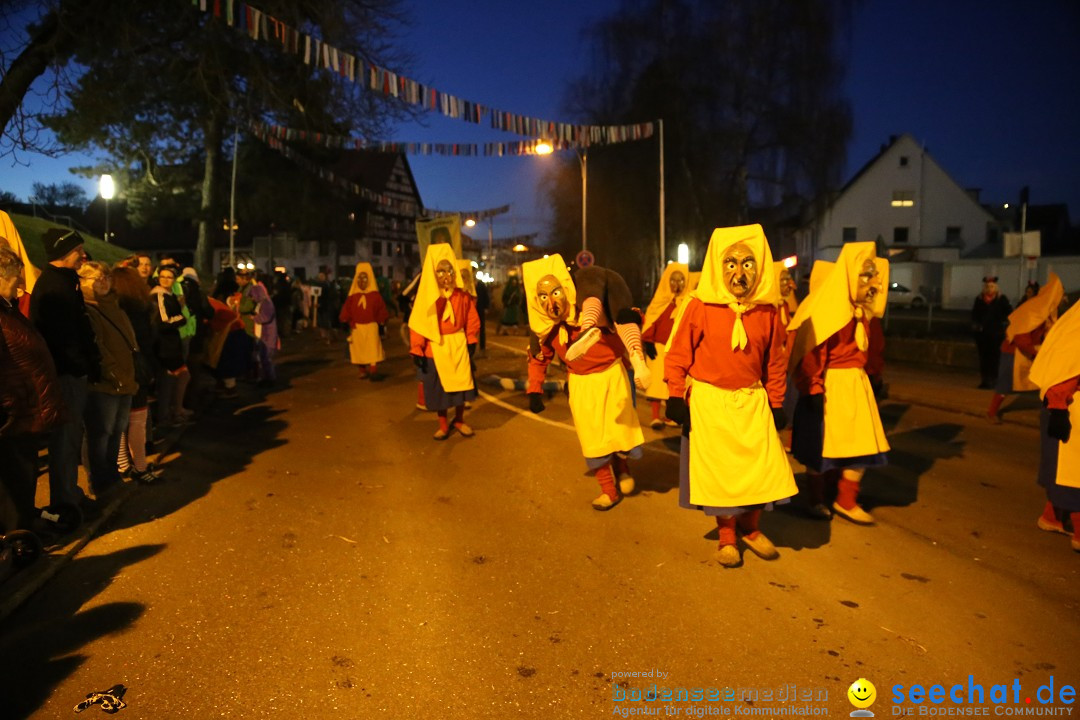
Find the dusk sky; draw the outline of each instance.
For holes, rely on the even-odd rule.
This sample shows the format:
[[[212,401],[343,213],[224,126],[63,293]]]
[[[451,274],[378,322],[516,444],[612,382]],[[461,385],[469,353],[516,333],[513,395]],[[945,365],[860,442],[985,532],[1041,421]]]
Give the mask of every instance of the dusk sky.
[[[865,164],[892,135],[907,132],[914,136],[961,186],[982,188],[982,202],[1015,202],[1021,186],[1030,185],[1032,204],[1068,203],[1074,223],[1080,210],[1080,102],[1074,77],[1080,61],[1080,4],[1072,0],[1029,0],[1025,2],[868,0],[856,12],[846,86],[855,121],[845,180]],[[564,89],[589,59],[581,28],[618,6],[618,0],[557,0],[545,3],[514,3],[492,0],[452,4],[433,0],[408,3],[415,21],[402,40],[417,58],[410,77],[460,97],[517,113],[556,120],[577,121],[560,111]],[[471,210],[512,203],[512,213],[495,220],[495,237],[544,229],[545,204],[536,187],[547,157],[453,158],[409,156],[426,207]],[[31,165],[11,167],[9,158],[0,167],[0,188],[27,197],[33,181],[56,182],[73,179],[94,195],[96,183],[69,175],[67,167],[89,163],[84,156],[69,156],[56,160],[24,155]],[[488,127],[432,115],[426,123],[399,126],[393,139],[445,142],[478,142],[519,139]]]

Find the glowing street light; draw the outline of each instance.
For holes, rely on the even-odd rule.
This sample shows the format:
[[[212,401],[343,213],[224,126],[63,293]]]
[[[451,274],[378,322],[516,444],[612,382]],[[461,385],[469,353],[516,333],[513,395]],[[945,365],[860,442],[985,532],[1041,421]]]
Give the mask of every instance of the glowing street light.
[[[466,219],[464,223],[466,227],[471,228],[475,226],[476,224],[476,220],[470,217]]]
[[[523,244],[519,243],[512,248],[513,252],[517,252],[519,253],[523,252],[527,252],[528,248]]]
[[[105,241],[109,243],[109,200],[115,196],[115,185],[112,177],[108,174],[103,174],[100,179],[99,186],[99,194],[105,201]]]
[[[793,255],[783,259],[783,267],[789,269],[797,265],[797,256]]]
[[[687,243],[680,243],[677,248],[677,261],[681,264],[689,264],[689,249]]]
[[[552,153],[554,148],[552,144],[545,140],[541,140],[534,146],[534,152],[539,155],[548,155]]]

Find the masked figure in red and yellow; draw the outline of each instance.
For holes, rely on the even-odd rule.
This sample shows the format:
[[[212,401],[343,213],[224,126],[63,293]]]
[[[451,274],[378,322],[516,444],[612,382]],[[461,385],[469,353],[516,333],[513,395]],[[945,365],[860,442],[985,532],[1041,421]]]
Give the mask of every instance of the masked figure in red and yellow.
[[[339,320],[350,325],[349,343],[350,359],[351,363],[359,367],[360,378],[375,381],[383,378],[376,373],[377,366],[385,357],[380,335],[380,326],[387,322],[389,314],[384,301],[376,285],[372,268],[369,263],[361,262],[356,265],[354,279],[347,298],[339,315]]]
[[[480,322],[473,297],[464,291],[453,250],[449,244],[432,244],[428,248],[415,301],[409,318],[410,338],[410,352],[420,373],[426,407],[438,414],[439,428],[433,436],[435,440],[445,440],[455,428],[465,438],[475,434],[472,428],[464,422],[465,403],[477,397],[471,359],[478,341]],[[448,412],[452,407],[455,412],[454,421],[448,421]]]
[[[808,509],[813,516],[826,519],[831,516],[826,502],[835,478],[837,495],[831,510],[857,524],[872,525],[875,519],[857,503],[860,483],[867,468],[886,464],[889,447],[866,368],[871,355],[871,319],[885,313],[888,261],[877,257],[874,242],[845,243],[836,264],[816,265],[811,278],[811,293],[800,306],[788,329],[796,333],[790,349],[790,365],[800,394],[795,414],[792,447],[794,457],[808,468]]]
[[[688,300],[690,292],[694,289],[691,285],[691,274],[686,264],[670,263],[664,270],[652,300],[646,310],[642,333],[643,346],[651,376],[650,382],[644,391],[651,408],[651,428],[659,430],[665,426],[678,427],[676,423],[661,416],[661,404],[668,399],[668,390],[664,374],[664,364],[667,344],[674,326],[674,319],[679,307]]]
[[[711,238],[699,284],[677,318],[664,365],[670,394],[666,415],[684,426],[680,468],[680,507],[698,509],[715,518],[720,533],[716,561],[729,568],[742,562],[737,546],[737,533],[747,548],[764,559],[777,559],[778,551],[758,527],[762,511],[797,494],[797,487],[777,431],[784,425],[782,409],[786,384],[785,335],[777,307],[779,297],[768,244],[760,225],[716,229]]]
[[[532,339],[530,352],[528,390],[531,410],[536,413],[544,411],[541,389],[548,365],[557,354],[566,367],[568,375],[569,403],[575,427],[588,470],[594,474],[602,492],[591,504],[596,510],[610,510],[634,489],[634,480],[630,473],[628,460],[640,457],[644,440],[637,415],[632,403],[630,381],[623,361],[626,351],[619,334],[611,329],[597,329],[598,337],[582,355],[569,360],[567,350],[583,333],[576,323],[576,288],[560,255],[556,254],[543,259],[527,262],[522,265]]]

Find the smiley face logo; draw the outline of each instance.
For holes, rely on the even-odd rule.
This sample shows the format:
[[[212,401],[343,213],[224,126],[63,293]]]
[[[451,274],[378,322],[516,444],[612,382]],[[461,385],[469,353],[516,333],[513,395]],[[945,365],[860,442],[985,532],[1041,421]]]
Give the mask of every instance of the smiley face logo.
[[[864,709],[869,707],[876,701],[876,688],[871,682],[864,678],[860,678],[853,683],[849,688],[847,694],[849,700],[854,707],[860,709]]]

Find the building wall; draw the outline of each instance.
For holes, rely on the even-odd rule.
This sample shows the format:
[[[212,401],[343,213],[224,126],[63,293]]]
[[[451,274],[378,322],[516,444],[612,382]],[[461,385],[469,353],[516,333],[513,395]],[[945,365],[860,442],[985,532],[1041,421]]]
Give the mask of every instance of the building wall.
[[[987,242],[988,225],[993,225],[993,218],[926,153],[910,135],[904,135],[895,141],[874,163],[862,173],[823,216],[811,243],[803,242],[799,250],[804,253],[812,244],[815,253],[822,248],[838,246],[846,241],[872,241],[880,237],[889,247],[957,247],[962,255]],[[906,228],[907,243],[899,243],[896,228]]]

